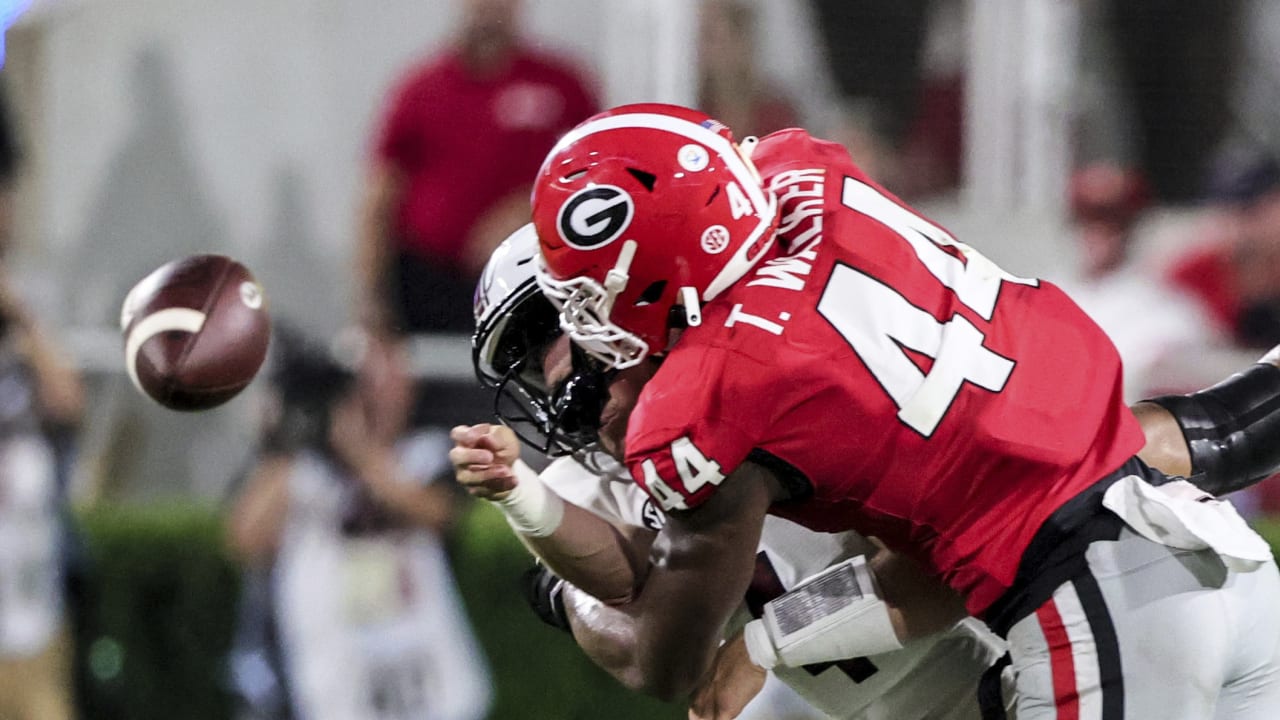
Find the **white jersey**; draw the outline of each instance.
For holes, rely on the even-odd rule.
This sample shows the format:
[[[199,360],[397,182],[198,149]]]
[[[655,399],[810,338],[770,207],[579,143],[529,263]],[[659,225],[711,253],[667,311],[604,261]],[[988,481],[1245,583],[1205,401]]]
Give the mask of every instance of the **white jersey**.
[[[823,713],[844,720],[911,720],[915,718],[963,719],[980,717],[976,697],[979,678],[1005,651],[1004,643],[977,620],[966,619],[944,634],[908,643],[903,649],[875,656],[797,668],[774,668],[775,675]],[[874,552],[875,548],[866,538],[851,532],[834,534],[814,532],[782,518],[766,516],[755,577],[744,601],[744,609],[757,617],[763,604],[838,561]],[[561,497],[612,522],[658,529],[664,518],[647,495],[620,466],[610,466],[598,477],[570,458],[560,458],[543,471],[541,479]]]

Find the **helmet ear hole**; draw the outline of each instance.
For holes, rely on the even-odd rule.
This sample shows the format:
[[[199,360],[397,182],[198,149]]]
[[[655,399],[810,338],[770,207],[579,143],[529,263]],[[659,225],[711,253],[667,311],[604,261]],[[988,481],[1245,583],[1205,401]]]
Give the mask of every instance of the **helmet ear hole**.
[[[653,192],[656,182],[656,175],[634,168],[629,167],[626,171],[630,174],[649,191]]]
[[[658,301],[662,296],[667,284],[666,280],[660,280],[649,285],[641,294],[635,303],[636,308],[652,304]]]

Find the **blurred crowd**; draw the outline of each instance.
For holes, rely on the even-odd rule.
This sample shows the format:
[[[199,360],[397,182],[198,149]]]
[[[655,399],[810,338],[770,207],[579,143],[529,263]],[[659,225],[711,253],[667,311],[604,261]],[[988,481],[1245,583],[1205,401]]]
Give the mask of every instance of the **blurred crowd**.
[[[488,408],[471,400],[456,406],[435,384],[414,381],[407,339],[422,333],[470,333],[472,295],[490,250],[527,219],[530,180],[558,136],[599,109],[601,90],[594,73],[524,26],[520,0],[458,0],[459,15],[446,46],[431,48],[390,87],[368,146],[359,216],[353,220],[351,332],[338,339],[308,336],[280,316],[257,418],[258,437],[225,507],[226,540],[246,577],[228,674],[246,718],[482,718],[493,699],[484,653],[472,635],[451,577],[449,537],[464,506],[449,477],[447,426],[486,418]],[[1125,361],[1130,399],[1194,389],[1280,341],[1280,137],[1280,102],[1269,101],[1280,84],[1280,19],[1269,1],[1140,4],[1093,0],[1081,3],[1084,44],[1062,241],[1074,263],[1018,270],[1060,283],[1111,335]],[[700,0],[696,103],[745,138],[800,124],[839,143],[890,191],[925,206],[961,192],[965,119],[964,2],[812,0],[808,4],[834,92],[821,116],[803,110],[791,89],[769,74],[756,49],[764,33],[761,1]],[[0,718],[53,720],[78,716],[70,697],[65,571],[76,544],[66,493],[86,404],[80,378],[16,290],[8,263],[13,185],[23,168],[11,112],[0,123]],[[1280,515],[1280,481],[1261,484],[1244,503],[1251,513]]]

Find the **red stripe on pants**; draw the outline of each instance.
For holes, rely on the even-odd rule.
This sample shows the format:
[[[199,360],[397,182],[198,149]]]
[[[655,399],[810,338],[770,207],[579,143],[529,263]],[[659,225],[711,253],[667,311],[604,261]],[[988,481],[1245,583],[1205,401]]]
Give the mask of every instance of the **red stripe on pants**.
[[[1054,601],[1052,599],[1035,611],[1050,652],[1050,661],[1058,720],[1079,720],[1079,705],[1072,648],[1070,641]]]

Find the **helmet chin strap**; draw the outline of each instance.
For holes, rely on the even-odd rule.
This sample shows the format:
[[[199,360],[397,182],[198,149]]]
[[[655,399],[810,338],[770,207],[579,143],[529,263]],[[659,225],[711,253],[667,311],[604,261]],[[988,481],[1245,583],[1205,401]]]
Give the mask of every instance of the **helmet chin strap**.
[[[638,243],[632,239],[627,239],[624,243],[615,266],[607,272],[603,285],[606,291],[608,308],[612,308],[614,299],[625,289],[629,279],[629,269],[634,259]]]
[[[686,318],[686,323],[687,327],[695,327],[701,325],[702,319],[700,305],[697,290],[690,286],[685,286],[680,288],[679,292]]]
[[[607,293],[607,309],[611,310],[615,298],[625,289],[629,279],[629,269],[634,259],[637,247],[637,241],[628,238],[624,243],[615,266],[607,272],[604,282],[604,287]],[[679,288],[679,293],[686,317],[687,327],[699,326],[702,321],[700,302],[696,288],[689,286]]]

